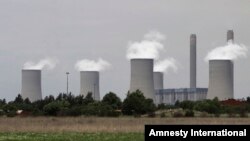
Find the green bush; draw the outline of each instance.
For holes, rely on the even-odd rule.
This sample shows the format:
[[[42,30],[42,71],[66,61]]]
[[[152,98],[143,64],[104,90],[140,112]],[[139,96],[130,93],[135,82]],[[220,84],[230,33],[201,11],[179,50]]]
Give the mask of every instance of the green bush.
[[[0,116],[6,115],[5,114],[5,113],[1,108],[0,110]]]
[[[185,117],[194,117],[194,111],[192,110],[187,110],[185,113]]]
[[[15,117],[16,115],[16,111],[11,111],[6,114],[8,118],[9,117]]]
[[[163,111],[160,115],[161,119],[162,118],[166,117],[166,115]]]
[[[193,110],[195,103],[196,102],[190,101],[182,101],[184,102],[180,102],[179,106],[184,109],[186,109]]]

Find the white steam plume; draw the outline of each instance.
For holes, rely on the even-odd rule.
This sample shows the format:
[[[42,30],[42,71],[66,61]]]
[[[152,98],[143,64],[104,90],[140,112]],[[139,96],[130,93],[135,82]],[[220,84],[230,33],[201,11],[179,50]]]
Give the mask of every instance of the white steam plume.
[[[204,60],[206,61],[213,60],[235,60],[239,58],[245,58],[247,57],[247,53],[248,49],[246,46],[241,44],[241,45],[236,44],[231,41],[230,41],[226,44],[228,45],[218,47],[210,51],[207,55]]]
[[[78,61],[77,62],[75,65],[75,68],[79,71],[100,71],[105,70],[110,67],[111,67],[111,64],[108,62],[100,58],[97,60],[98,61],[85,59]]]
[[[127,59],[140,58],[154,59],[158,59],[159,57],[159,51],[164,49],[164,47],[162,43],[160,42],[163,41],[165,38],[165,36],[159,32],[157,31],[152,31],[144,35],[144,39],[142,41],[138,42],[129,42],[128,48],[127,51],[127,56],[126,54]]]
[[[177,65],[177,61],[173,58],[166,58],[166,59],[159,61],[156,62],[154,68],[154,72],[166,72],[167,74],[168,70],[172,69],[174,72],[177,72],[178,68]]]
[[[55,67],[58,62],[58,60],[54,58],[46,58],[41,60],[37,63],[35,63],[31,61],[26,62],[23,66],[23,69],[39,70],[46,69],[50,70],[55,68]]]

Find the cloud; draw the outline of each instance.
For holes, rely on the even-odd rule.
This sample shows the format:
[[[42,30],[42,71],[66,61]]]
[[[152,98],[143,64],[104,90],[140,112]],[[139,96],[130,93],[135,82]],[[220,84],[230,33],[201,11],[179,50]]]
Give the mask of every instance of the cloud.
[[[177,61],[173,58],[166,58],[166,59],[159,61],[156,62],[154,66],[154,72],[166,72],[166,73],[171,69],[175,72],[177,72],[178,68],[177,65]]]
[[[45,69],[49,70],[54,69],[56,65],[58,62],[58,60],[54,58],[46,58],[41,60],[37,63],[35,63],[31,61],[26,62],[23,66],[23,69],[30,69],[34,70],[32,69],[39,70]]]
[[[165,35],[164,35],[157,31],[152,31],[144,35],[144,39],[142,41],[136,42],[129,42],[126,57],[128,58],[126,59],[141,58],[154,59],[158,59],[159,57],[159,52],[165,48],[161,42],[161,41],[165,40]]]
[[[81,71],[102,71],[107,69],[112,66],[111,65],[109,62],[108,62],[100,58],[97,60],[98,61],[85,59],[78,61],[77,62],[75,65],[76,70]]]
[[[245,58],[247,57],[247,53],[248,49],[245,45],[241,44],[242,45],[236,44],[231,41],[226,44],[228,45],[218,47],[210,51],[204,59],[205,61],[212,60],[235,60],[239,58]]]

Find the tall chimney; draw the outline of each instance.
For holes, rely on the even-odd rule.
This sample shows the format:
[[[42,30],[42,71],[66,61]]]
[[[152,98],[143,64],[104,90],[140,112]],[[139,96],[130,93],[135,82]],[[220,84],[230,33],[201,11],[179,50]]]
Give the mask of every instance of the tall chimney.
[[[190,39],[190,88],[196,88],[196,36],[195,34],[191,34]]]
[[[234,34],[233,30],[228,30],[227,33],[227,42],[231,40],[233,43],[234,41]]]

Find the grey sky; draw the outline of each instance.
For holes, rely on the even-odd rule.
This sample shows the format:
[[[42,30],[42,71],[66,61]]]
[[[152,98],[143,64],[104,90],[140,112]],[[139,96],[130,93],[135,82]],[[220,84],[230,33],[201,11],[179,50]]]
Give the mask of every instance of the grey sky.
[[[79,77],[79,72],[74,69],[76,61],[82,59],[97,59],[101,57],[112,64],[112,68],[101,73],[101,97],[107,92],[112,91],[116,93],[123,99],[129,87],[130,71],[130,63],[126,58],[126,52],[128,41],[138,41],[142,39],[144,34],[151,30],[157,30],[166,35],[166,40],[163,42],[167,51],[160,54],[162,59],[170,56],[175,58],[181,65],[177,73],[173,73],[165,74],[165,88],[189,87],[189,37],[191,33],[197,34],[197,48],[198,54],[197,58],[198,78],[197,85],[200,87],[208,87],[208,64],[203,60],[208,51],[218,46],[224,45],[226,41],[226,33],[228,29],[233,29],[235,34],[235,42],[244,44],[250,47],[250,7],[250,0],[203,0],[106,0],[0,0],[0,66],[1,70],[0,77],[0,98],[6,98],[11,101],[21,91],[21,73],[22,65],[27,61],[38,61],[43,58],[48,57],[56,57],[60,62],[55,69],[50,71],[44,70],[42,73],[43,93],[43,97],[50,94],[55,96],[60,92],[66,92],[66,71],[70,71],[69,80],[69,90],[78,95],[80,82]],[[246,59],[242,59],[235,61],[235,94],[237,98],[242,97],[250,96],[250,79],[249,75],[250,69],[250,57]]]

